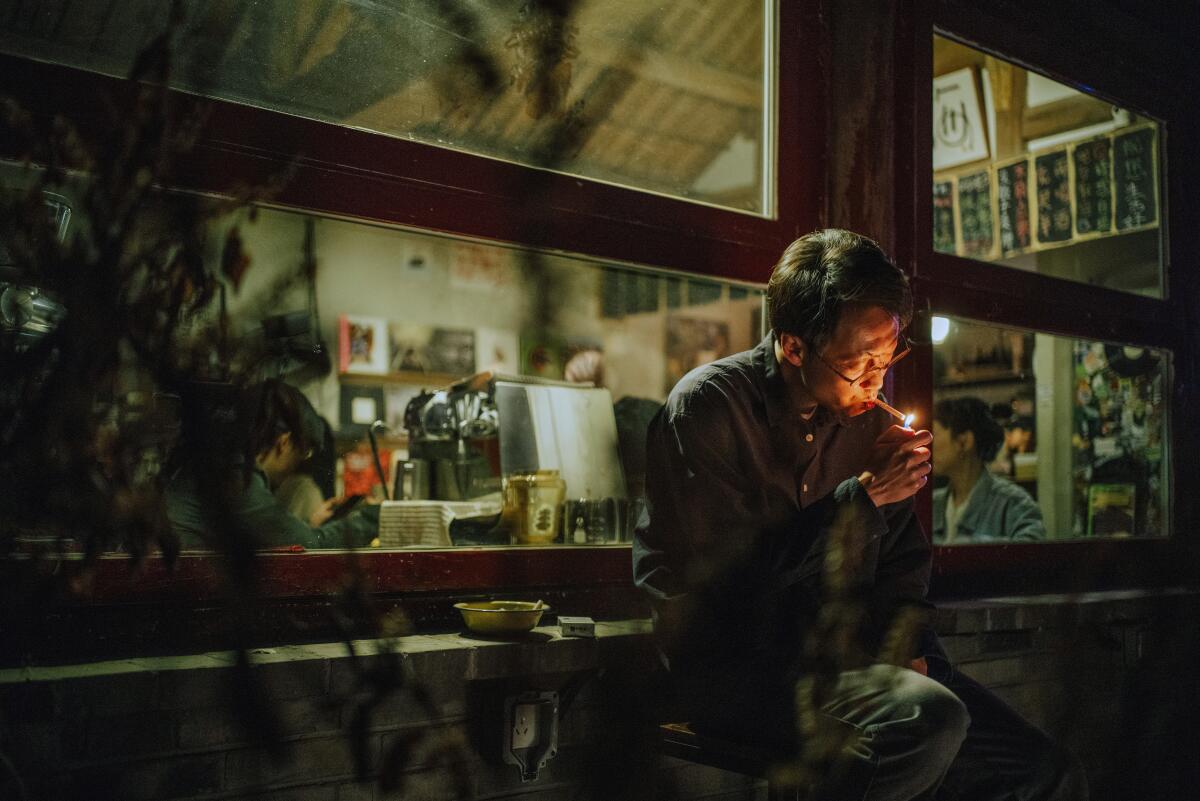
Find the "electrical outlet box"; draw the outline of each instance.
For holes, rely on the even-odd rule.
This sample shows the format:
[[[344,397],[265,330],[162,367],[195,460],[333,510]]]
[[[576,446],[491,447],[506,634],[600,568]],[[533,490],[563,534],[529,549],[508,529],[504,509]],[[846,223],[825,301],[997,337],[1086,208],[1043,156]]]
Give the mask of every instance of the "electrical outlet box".
[[[531,691],[506,698],[505,703],[503,759],[521,769],[522,782],[536,780],[540,770],[557,752],[558,722],[558,693]]]

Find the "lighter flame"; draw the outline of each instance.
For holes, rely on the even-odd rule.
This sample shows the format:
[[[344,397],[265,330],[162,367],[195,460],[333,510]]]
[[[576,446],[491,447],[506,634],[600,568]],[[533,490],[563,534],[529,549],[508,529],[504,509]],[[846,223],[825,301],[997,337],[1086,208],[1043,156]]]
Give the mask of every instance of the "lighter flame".
[[[904,420],[903,427],[910,428],[916,417],[915,413],[909,413]]]

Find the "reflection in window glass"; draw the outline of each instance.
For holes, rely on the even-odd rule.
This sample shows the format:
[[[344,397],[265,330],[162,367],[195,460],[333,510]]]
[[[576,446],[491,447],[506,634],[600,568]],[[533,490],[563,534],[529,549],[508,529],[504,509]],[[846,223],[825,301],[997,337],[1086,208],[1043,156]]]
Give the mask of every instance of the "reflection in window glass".
[[[934,540],[944,545],[1002,541],[1036,541],[1090,537],[1155,537],[1169,534],[1166,439],[1169,356],[1167,352],[988,326],[955,319],[934,318]]]
[[[943,37],[933,37],[933,245],[935,250],[1056,277],[1156,297],[1163,297],[1160,126],[1152,120]]]
[[[255,0],[233,3],[199,0],[183,4],[186,18],[178,37],[175,84],[197,93],[763,215],[773,214],[765,165],[771,163],[770,76],[763,66],[774,64],[774,3],[767,0],[649,4],[632,0],[584,0],[575,3],[387,2]],[[165,28],[171,3],[138,2],[26,4],[17,0],[0,0],[0,51],[126,76],[138,52]]]
[[[300,384],[319,413],[332,423],[340,455],[339,482],[343,494],[383,494],[365,434],[374,420],[384,420],[392,434],[382,442],[390,488],[412,497],[448,502],[463,520],[447,533],[397,534],[391,544],[437,545],[624,541],[645,480],[645,430],[671,386],[692,367],[756,345],[762,330],[762,290],[722,282],[683,280],[656,273],[346,221],[262,209],[254,223],[242,226],[242,236],[255,261],[239,295],[252,299],[302,256],[307,230],[318,269],[316,287],[324,341],[337,344],[339,361],[332,373]],[[499,531],[486,516],[489,502],[536,511],[536,497],[551,498],[554,517],[541,516],[541,530],[514,511],[512,527]],[[557,469],[557,477],[538,479],[498,497],[504,475]],[[445,391],[465,377],[487,370],[499,380]],[[232,304],[231,312],[249,327],[258,324],[251,307]],[[283,309],[307,307],[302,286]],[[478,512],[486,519],[478,526],[468,522]]]
[[[179,220],[204,231],[194,257],[221,287],[198,311],[168,317],[177,344],[164,387],[130,347],[87,395],[103,443],[130,442],[139,483],[165,490],[165,513],[186,551],[209,544],[214,505],[227,510],[264,546],[276,548],[405,547],[623,543],[639,513],[646,471],[645,431],[672,386],[692,368],[756,345],[763,335],[763,288],[267,208],[223,212],[191,194],[156,194],[129,234],[128,251],[139,254]],[[55,283],[39,286],[41,272],[30,270],[29,241],[10,225],[0,227],[0,345],[20,350],[56,328],[64,313],[82,320],[85,294],[60,307]],[[93,232],[86,176],[77,176],[34,204],[68,241],[87,241]],[[0,161],[0,198],[23,198],[37,174]],[[359,498],[342,519],[328,520],[327,499]],[[88,453],[99,474],[111,475],[116,461]],[[147,250],[149,270],[160,251]]]

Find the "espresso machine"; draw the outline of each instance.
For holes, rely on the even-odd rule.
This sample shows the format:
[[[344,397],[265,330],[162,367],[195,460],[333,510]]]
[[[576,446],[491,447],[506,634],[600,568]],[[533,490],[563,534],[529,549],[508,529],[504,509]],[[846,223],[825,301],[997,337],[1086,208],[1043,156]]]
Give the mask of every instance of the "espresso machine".
[[[625,485],[617,447],[616,426],[611,396],[607,389],[529,377],[483,373],[442,390],[419,393],[406,407],[404,424],[408,434],[410,461],[427,463],[429,500],[465,500],[500,491],[502,476],[550,469],[558,471],[566,482],[568,497],[625,497]]]
[[[596,507],[608,515],[605,538],[621,538],[626,526],[626,488],[618,451],[616,425],[611,396],[607,389],[530,377],[482,373],[445,389],[418,394],[406,407],[405,424],[409,439],[409,460],[398,467],[396,500],[468,501],[504,491],[502,527],[508,526],[514,542],[531,544],[561,539],[561,516],[565,511]],[[571,524],[580,515],[572,511]],[[599,514],[586,516],[591,523]]]
[[[404,420],[409,442],[409,461],[400,465],[399,472],[411,475],[407,491],[393,494],[397,498],[454,501],[467,500],[499,492],[501,488],[501,470],[499,458],[498,415],[489,387],[463,382],[447,389],[417,394],[406,407]]]

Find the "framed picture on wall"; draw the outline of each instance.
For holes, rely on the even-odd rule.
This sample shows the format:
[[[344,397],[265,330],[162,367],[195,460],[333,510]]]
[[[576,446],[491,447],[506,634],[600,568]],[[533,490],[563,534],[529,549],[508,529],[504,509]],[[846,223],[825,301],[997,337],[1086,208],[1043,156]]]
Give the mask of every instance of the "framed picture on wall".
[[[981,107],[976,87],[976,74],[973,67],[965,68],[933,78],[933,167],[935,171],[985,159],[989,154],[987,138]]]
[[[389,365],[389,340],[386,320],[379,318],[344,314],[339,317],[339,371],[343,373],[378,374],[387,374]]]

